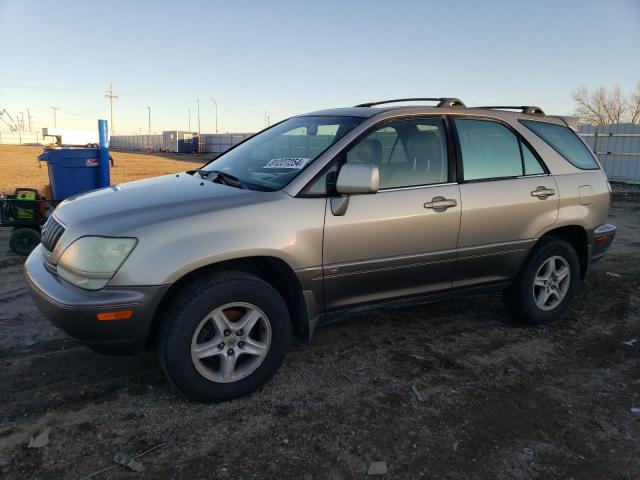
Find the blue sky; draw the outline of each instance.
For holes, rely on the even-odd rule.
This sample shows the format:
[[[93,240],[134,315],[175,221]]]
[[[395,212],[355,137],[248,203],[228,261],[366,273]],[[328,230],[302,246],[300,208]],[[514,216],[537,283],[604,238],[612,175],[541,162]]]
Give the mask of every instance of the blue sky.
[[[109,118],[104,94],[111,81],[119,98],[114,103],[115,133],[134,133],[147,131],[147,106],[151,106],[152,130],[187,129],[189,107],[193,131],[197,129],[195,98],[200,98],[201,131],[214,132],[213,97],[219,105],[219,131],[254,131],[263,127],[266,110],[273,122],[297,113],[328,107],[346,106],[369,100],[415,96],[457,96],[468,104],[535,104],[554,114],[573,113],[572,91],[583,84],[590,88],[618,85],[630,92],[640,80],[640,0],[576,1],[402,1],[224,1],[66,1],[0,0],[0,110],[6,108],[12,115],[30,108],[35,128],[53,125],[51,106],[59,106],[58,127],[94,128],[96,118]]]

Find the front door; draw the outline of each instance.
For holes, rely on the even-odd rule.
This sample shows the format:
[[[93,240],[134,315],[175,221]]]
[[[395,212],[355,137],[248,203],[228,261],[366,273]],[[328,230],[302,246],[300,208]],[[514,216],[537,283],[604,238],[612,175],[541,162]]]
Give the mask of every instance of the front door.
[[[421,295],[450,289],[452,268],[455,261],[461,211],[458,185],[450,181],[453,174],[449,162],[444,119],[440,118],[422,118],[387,123],[376,129],[347,152],[345,162],[372,163],[378,166],[380,174],[380,189],[377,194],[351,196],[345,215],[335,215],[329,201],[326,210],[323,255],[325,305],[328,312],[364,303]]]
[[[484,119],[456,118],[454,122],[459,140],[464,181],[459,185],[463,209],[458,247],[458,260],[452,287],[466,287],[479,284],[498,283],[507,281],[517,274],[519,268],[538,234],[557,220],[559,200],[556,184],[532,149],[510,129],[501,123]]]

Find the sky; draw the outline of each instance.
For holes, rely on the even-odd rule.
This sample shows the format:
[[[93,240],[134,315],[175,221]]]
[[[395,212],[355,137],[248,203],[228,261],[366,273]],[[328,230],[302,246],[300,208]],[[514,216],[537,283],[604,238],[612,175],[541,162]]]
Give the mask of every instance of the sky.
[[[98,118],[109,119],[108,86],[113,83],[114,134],[147,133],[149,106],[152,132],[189,128],[189,111],[192,131],[198,131],[197,98],[200,102],[200,128],[203,133],[215,132],[214,99],[218,106],[219,132],[251,132],[264,128],[267,115],[272,123],[298,113],[389,98],[450,96],[460,98],[468,105],[497,104],[538,105],[548,113],[571,114],[575,110],[571,94],[577,87],[619,86],[630,93],[640,79],[640,0],[432,1],[391,0],[247,1],[160,1],[0,0],[0,111],[5,109],[14,117],[31,112],[33,131],[53,126],[53,106],[57,107],[58,128],[94,129]]]

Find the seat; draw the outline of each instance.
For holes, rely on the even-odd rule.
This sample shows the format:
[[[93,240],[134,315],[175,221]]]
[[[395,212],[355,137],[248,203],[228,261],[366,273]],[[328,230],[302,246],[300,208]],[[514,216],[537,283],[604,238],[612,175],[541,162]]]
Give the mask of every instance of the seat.
[[[419,131],[412,134],[407,141],[405,149],[406,149],[408,164],[402,171],[398,171],[393,174],[391,181],[395,186],[407,186],[439,183],[446,182],[447,178],[447,169],[442,157],[442,147],[440,137],[433,132]]]

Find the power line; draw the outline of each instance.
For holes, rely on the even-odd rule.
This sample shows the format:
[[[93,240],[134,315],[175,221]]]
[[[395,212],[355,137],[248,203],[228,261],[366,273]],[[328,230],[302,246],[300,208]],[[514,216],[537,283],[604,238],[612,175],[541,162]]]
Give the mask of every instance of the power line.
[[[54,128],[57,128],[57,122],[56,115],[56,111],[60,109],[60,107],[55,107],[51,106],[50,108],[53,110],[54,126]]]
[[[29,132],[32,132],[32,119],[35,118],[34,116],[30,114],[30,110],[28,107],[27,110],[28,126]]]
[[[110,105],[110,126],[111,134],[112,136],[114,132],[113,111],[113,100],[118,98],[118,96],[114,95],[113,94],[113,84],[111,83],[109,87],[109,89],[105,97],[109,99]]]

